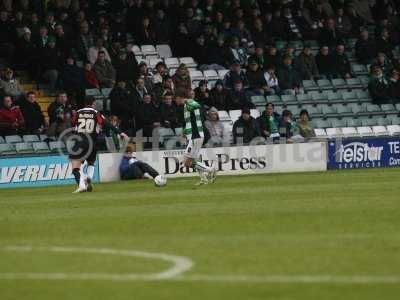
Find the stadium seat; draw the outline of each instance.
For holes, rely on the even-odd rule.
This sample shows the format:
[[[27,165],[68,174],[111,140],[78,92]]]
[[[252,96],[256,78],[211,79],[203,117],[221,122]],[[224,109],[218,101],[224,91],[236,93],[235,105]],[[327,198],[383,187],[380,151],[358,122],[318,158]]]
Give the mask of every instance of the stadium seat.
[[[391,135],[400,135],[400,125],[388,125],[387,128],[388,133]]]
[[[53,141],[49,142],[49,148],[51,152],[64,152],[66,149],[66,145],[61,141]]]
[[[140,56],[144,54],[143,53],[139,46],[137,45],[132,45],[131,50],[136,56]]]
[[[295,95],[283,95],[282,94],[281,99],[284,104],[289,105],[298,104],[297,99]]]
[[[313,118],[311,122],[313,124],[314,128],[324,129],[325,128],[330,127],[330,122],[328,121],[326,121],[322,119],[317,118]]]
[[[310,94],[312,99],[315,104],[328,103],[329,101],[327,94],[323,92],[321,93],[317,91],[313,91],[308,94]]]
[[[141,47],[141,51],[144,56],[158,56],[158,53],[153,45],[142,45]]]
[[[217,71],[213,70],[206,70],[204,71],[203,72],[204,76],[207,81],[213,80],[217,80],[219,79],[219,75],[218,75]]]
[[[400,113],[400,103],[396,103],[395,106],[396,110]]]
[[[225,122],[229,122],[231,121],[231,117],[229,115],[226,111],[218,111],[218,114],[220,121]]]
[[[329,103],[332,104],[339,103],[343,103],[343,100],[341,92],[327,91],[322,92],[327,96],[328,100]]]
[[[99,89],[86,89],[85,92],[86,96],[91,96],[96,97],[101,95]]]
[[[177,136],[182,136],[183,134],[183,128],[181,127],[177,128],[174,129],[176,137]]]
[[[361,120],[361,126],[368,127],[370,127],[376,125],[376,120],[372,118],[366,117],[362,117]]]
[[[345,121],[341,119],[337,119],[333,118],[332,120],[331,118],[331,127],[335,128],[339,128],[346,127],[346,123]]]
[[[352,109],[350,105],[344,105],[340,104],[336,106],[337,111],[338,115],[342,117],[353,116],[353,114]]]
[[[297,94],[296,97],[298,103],[301,104],[312,104],[313,102],[313,101],[312,97],[310,93],[305,93],[307,94]]]
[[[367,136],[373,136],[374,134],[371,128],[372,127],[361,126],[363,127],[357,127],[357,131],[359,134],[359,135],[364,137]]]
[[[357,92],[353,90],[351,91],[343,91],[341,92],[343,100],[343,101],[347,103],[352,102],[358,102],[358,99]]]
[[[326,79],[321,79],[317,80],[317,85],[320,90],[329,90],[333,88],[330,80]]]
[[[5,136],[5,142],[11,144],[17,143],[21,143],[23,142],[22,138],[18,135],[11,135],[9,136]]]
[[[381,109],[378,105],[374,104],[370,104],[368,103],[366,107],[367,112],[371,115],[374,115],[381,114]]]
[[[265,106],[266,104],[266,100],[264,96],[251,96],[250,99],[252,103],[256,106]]]
[[[395,115],[389,115],[388,114],[387,119],[390,120],[390,124],[388,125],[392,124],[390,125],[400,125],[400,117],[399,117]]]
[[[302,83],[303,86],[306,91],[317,90],[319,89],[315,81],[313,80],[303,80]]]
[[[162,58],[150,58],[149,61],[149,67],[153,69],[154,69],[159,62],[164,62]]]
[[[358,78],[349,78],[351,79],[346,79],[346,83],[349,88],[354,89],[358,89],[363,87],[363,85],[360,79]]]
[[[46,153],[50,152],[49,145],[48,147],[47,143],[43,142],[38,142],[31,144],[33,145],[33,149],[35,153]]]
[[[175,57],[171,57],[169,58],[165,58],[165,60],[164,61],[168,69],[174,68],[178,68],[179,66],[179,59]]]
[[[16,143],[15,146],[15,150],[20,154],[24,154],[33,153],[34,151],[32,144],[33,143]]]
[[[156,45],[156,50],[158,53],[159,57],[164,58],[168,58],[172,57],[172,51],[169,45],[166,44]]]
[[[175,133],[171,128],[167,128],[162,127],[158,128],[158,134],[160,138],[160,142],[163,143],[167,140],[172,137],[175,137]]]
[[[261,113],[256,109],[251,109],[250,112],[252,117],[256,119],[259,117],[260,117]]]
[[[225,75],[230,71],[227,69],[223,70],[218,70],[218,75],[220,79],[224,79]]]
[[[365,76],[358,76],[357,79],[358,77],[361,83],[362,88],[367,88],[369,83],[369,77],[364,75]]]
[[[334,127],[332,128],[326,128],[326,132],[328,137],[331,138],[343,136],[343,134],[341,128]]]
[[[376,124],[380,126],[386,126],[391,124],[391,120],[387,118],[382,117],[378,117],[376,120]]]
[[[344,137],[353,137],[358,136],[358,133],[356,128],[354,127],[343,127],[342,129],[342,133]]]
[[[332,117],[336,117],[337,115],[337,110],[336,106],[322,105],[322,114],[323,114],[325,118]]]
[[[377,136],[388,135],[388,132],[385,126],[381,126],[377,125],[378,126],[373,126],[372,129],[373,133]]]
[[[232,121],[232,123],[233,123],[240,118],[241,114],[241,110],[232,110],[230,111],[229,112],[230,117]]]
[[[287,105],[286,109],[290,111],[293,115],[293,116],[297,117],[298,116],[300,112],[300,108],[296,105]],[[310,115],[312,116],[311,112]]]
[[[179,60],[181,64],[185,64],[188,68],[193,67],[197,67],[197,64],[192,57],[183,57],[179,59]]]
[[[399,112],[393,104],[382,104],[381,107],[381,111],[385,113],[386,114],[398,114]]]
[[[189,70],[190,76],[192,80],[204,80],[204,76],[202,71],[198,70]]]
[[[0,138],[0,144],[6,143],[5,142],[5,141],[3,137],[1,135]]]
[[[361,104],[354,103],[350,104],[350,105],[353,113],[357,115],[360,115],[366,112],[367,111],[366,109],[366,105],[365,103],[360,105]]]
[[[301,110],[303,109],[307,110],[307,111],[311,117],[315,118],[319,118],[324,116],[323,115],[321,107],[319,106],[313,107],[315,106],[309,105],[304,105],[298,110],[298,114],[296,114],[296,118],[299,115]]]
[[[332,85],[336,90],[341,89],[345,89],[347,88],[347,84],[345,80],[341,78],[334,78],[336,79],[332,79]]]
[[[349,127],[360,127],[362,124],[360,119],[356,119],[352,117],[353,118],[347,118],[349,119],[344,118],[343,120],[346,122],[346,126]]]
[[[13,144],[2,143],[1,145],[0,143],[0,154],[3,155],[9,155],[16,154],[15,147]]]
[[[40,140],[38,136],[36,135],[25,135],[22,137],[23,141],[23,142],[28,143],[39,142]]]
[[[356,75],[366,75],[368,74],[368,70],[366,66],[360,64],[354,63],[352,64],[351,65],[352,73]]]
[[[275,95],[269,95],[271,96],[266,96],[267,103],[273,103],[275,105],[282,103],[282,101],[280,97],[281,96]]]

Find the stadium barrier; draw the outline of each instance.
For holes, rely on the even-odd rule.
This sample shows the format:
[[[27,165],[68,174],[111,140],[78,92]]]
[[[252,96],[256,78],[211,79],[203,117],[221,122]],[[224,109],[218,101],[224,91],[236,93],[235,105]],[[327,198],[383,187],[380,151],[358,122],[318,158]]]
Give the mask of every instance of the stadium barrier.
[[[43,186],[73,184],[75,183],[71,166],[66,156],[42,156],[38,157],[5,158],[0,159],[0,188],[34,187]],[[95,169],[94,182],[99,182],[99,165],[96,161]]]
[[[208,148],[202,149],[201,154],[202,159],[207,165],[216,167],[219,171],[219,175],[236,175],[287,172],[327,171],[327,147],[326,142],[316,142],[314,143],[282,144],[251,146],[228,147],[218,148]],[[137,152],[137,158],[148,163],[161,173],[169,177],[181,177],[198,175],[193,170],[183,166],[183,150],[164,150],[166,151]],[[119,169],[122,154],[118,153],[106,153],[99,155],[100,167],[100,182],[107,182],[120,180]]]
[[[400,141],[399,137],[396,138],[386,137],[380,138],[348,139],[337,139],[328,142],[328,169],[332,170],[341,169],[355,169],[370,168],[393,167],[400,167]]]

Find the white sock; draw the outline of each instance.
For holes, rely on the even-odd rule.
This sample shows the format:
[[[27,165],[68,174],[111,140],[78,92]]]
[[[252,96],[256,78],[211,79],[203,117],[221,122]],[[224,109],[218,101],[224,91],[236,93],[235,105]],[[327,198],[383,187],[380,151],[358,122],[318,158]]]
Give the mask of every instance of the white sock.
[[[89,165],[87,167],[87,177],[91,180],[93,179],[94,175],[94,166],[90,165]]]
[[[86,184],[85,182],[86,178],[86,174],[84,173],[82,169],[80,171],[80,181],[79,186],[81,189],[85,189],[86,188]]]

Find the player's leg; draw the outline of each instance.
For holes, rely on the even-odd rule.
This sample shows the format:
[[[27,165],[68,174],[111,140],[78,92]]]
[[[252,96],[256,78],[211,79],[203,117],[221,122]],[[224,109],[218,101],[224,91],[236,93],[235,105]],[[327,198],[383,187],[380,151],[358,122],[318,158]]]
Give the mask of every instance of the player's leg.
[[[87,190],[88,192],[92,192],[93,190],[93,186],[92,182],[94,177],[95,167],[96,158],[97,154],[97,151],[95,147],[93,147],[93,148],[86,160],[87,164],[86,173],[86,180]]]
[[[203,163],[199,161],[199,157],[201,148],[202,147],[203,139],[196,139],[192,140],[189,140],[189,142],[184,155],[184,165],[187,167],[191,167],[196,171],[198,172],[200,177],[200,181],[198,185],[207,184],[208,184],[208,182],[207,175],[210,170],[208,166]]]
[[[84,176],[82,176],[81,169],[82,162],[79,160],[71,160],[72,172],[74,176],[76,182],[78,186],[78,188],[73,192],[76,193],[80,193],[88,191],[86,185],[84,181]]]
[[[157,177],[160,174],[157,171],[148,164],[141,161],[138,161],[134,164],[137,165],[145,175],[145,173],[147,173],[153,178]]]

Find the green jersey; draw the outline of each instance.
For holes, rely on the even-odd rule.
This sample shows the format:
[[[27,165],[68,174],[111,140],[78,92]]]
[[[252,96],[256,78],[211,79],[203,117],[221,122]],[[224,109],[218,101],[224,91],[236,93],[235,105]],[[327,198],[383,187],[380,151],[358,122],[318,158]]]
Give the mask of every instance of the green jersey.
[[[201,105],[195,101],[191,99],[188,99],[184,107],[184,113],[185,123],[184,133],[188,139],[204,138],[203,123],[202,125],[201,114],[201,110],[200,112]]]

